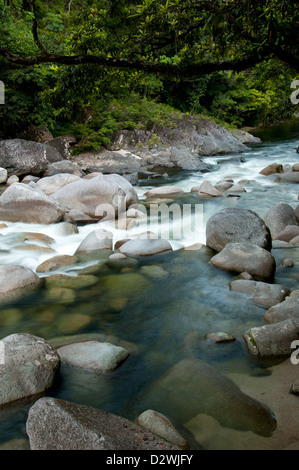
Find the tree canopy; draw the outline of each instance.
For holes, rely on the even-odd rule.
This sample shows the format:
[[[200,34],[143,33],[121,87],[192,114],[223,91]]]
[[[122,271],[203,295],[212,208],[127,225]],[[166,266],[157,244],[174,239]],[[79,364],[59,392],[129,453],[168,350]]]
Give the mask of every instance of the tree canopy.
[[[297,78],[299,69],[298,40],[299,23],[298,2],[291,0],[84,0],[0,0],[0,79],[5,85],[5,106],[0,106],[0,138],[19,136],[29,124],[45,125],[56,135],[66,132],[75,133],[82,145],[79,150],[109,146],[112,135],[122,129],[153,129],[158,125],[173,125],[172,117],[177,111],[202,114],[234,126],[256,125],[290,117],[294,114],[294,105],[290,102],[291,82]]]
[[[41,2],[41,0],[18,0],[2,1],[2,16],[6,21],[2,21],[0,55],[12,63],[27,66],[45,63],[51,63],[68,65],[91,64],[108,67],[129,68],[154,73],[170,75],[178,74],[182,77],[189,77],[224,70],[240,71],[259,63],[273,55],[299,72],[298,41],[299,22],[298,11],[298,2],[286,0],[198,0],[142,0],[99,0],[95,1],[61,0]],[[23,31],[25,38],[20,35],[19,26]],[[8,21],[8,15],[13,19]]]

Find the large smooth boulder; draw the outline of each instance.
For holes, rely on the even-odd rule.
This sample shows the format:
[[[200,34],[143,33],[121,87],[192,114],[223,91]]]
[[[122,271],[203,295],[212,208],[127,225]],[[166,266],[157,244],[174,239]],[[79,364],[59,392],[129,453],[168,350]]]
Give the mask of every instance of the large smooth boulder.
[[[283,232],[286,227],[290,225],[298,225],[294,209],[288,204],[283,202],[279,202],[270,208],[266,214],[264,219],[266,224],[269,228],[271,233],[272,239],[274,239],[282,232]]]
[[[22,333],[20,334],[13,334],[3,339],[2,342],[4,353],[4,364],[0,364],[0,406],[20,399],[27,398],[44,392],[52,386],[56,378],[60,364],[60,360],[56,351],[43,339],[29,334]]]
[[[111,372],[121,365],[128,357],[130,353],[125,349],[119,346],[116,346],[107,342],[102,342],[94,340],[95,341],[89,341],[70,344],[60,347],[57,351],[62,362],[72,366],[76,367],[98,374],[107,374]]]
[[[206,228],[206,245],[218,252],[222,250],[227,243],[237,243],[239,242],[257,245],[268,250],[271,250],[271,236],[268,228],[262,219],[254,212],[250,210],[242,209],[228,208],[220,211],[214,215],[208,220]]]
[[[278,176],[275,182],[281,183],[285,183],[298,184],[299,182],[299,172],[297,171],[287,171],[289,172],[285,172]]]
[[[40,175],[45,171],[50,163],[62,160],[62,155],[54,148],[48,145],[36,142],[28,141],[21,139],[13,139],[9,140],[0,141],[0,166],[6,169],[9,175],[14,174],[19,176],[28,174],[35,175]]]
[[[170,244],[167,240],[163,239],[149,239],[143,238],[145,239],[139,238],[141,239],[133,239],[126,242],[118,249],[123,254],[129,257],[149,256],[172,250],[172,248]]]
[[[278,284],[270,284],[263,282],[257,282],[253,280],[248,280],[238,279],[231,282],[230,285],[231,290],[242,292],[250,295],[255,303],[266,308],[273,306],[284,300],[286,296],[290,294],[290,290],[286,287]]]
[[[64,213],[61,207],[57,202],[52,200],[36,187],[34,183],[25,184],[21,183],[15,183],[4,191],[0,198],[0,219],[5,221],[44,224],[50,224],[55,223],[61,220]]]
[[[260,402],[243,393],[235,383],[208,363],[194,357],[189,357],[180,361],[163,374],[145,393],[142,399],[143,406],[157,410],[172,419],[185,423],[200,413],[212,416],[223,426],[245,431],[248,430],[264,436],[270,436],[276,427],[276,421],[270,410]]]
[[[178,448],[141,427],[124,418],[91,407],[80,405],[66,401],[47,397],[39,399],[30,409],[26,425],[26,430],[29,437],[31,450],[108,450],[112,451],[127,450],[133,451],[138,450],[179,450]]]
[[[90,179],[82,179],[73,182],[53,193],[51,197],[52,199],[68,209],[77,209],[92,217],[97,216],[104,217],[106,212],[124,210],[129,206],[138,202],[138,196],[132,185],[124,178],[119,175],[100,175]],[[108,215],[113,217],[113,213]]]
[[[68,173],[63,173],[55,175],[49,177],[45,177],[38,180],[36,184],[38,188],[40,188],[46,195],[50,195],[57,191],[62,187],[74,181],[76,181],[81,178],[80,177],[76,175]]]
[[[271,323],[275,323],[283,321],[288,319],[297,320],[299,321],[299,299],[298,295],[293,297],[287,297],[284,301],[273,306],[268,309],[264,316],[265,321]]]
[[[36,288],[38,288],[41,282],[40,278],[30,269],[26,267],[17,265],[0,265],[0,300],[2,301],[11,299],[25,294]]]
[[[299,320],[285,320],[275,323],[269,324],[259,327],[255,327],[250,329],[243,334],[243,337],[250,353],[261,358],[273,359],[288,356],[290,356],[292,350],[291,346],[292,342],[299,339]]]
[[[276,163],[272,163],[261,170],[260,173],[261,174],[266,176],[277,173],[283,173],[283,166],[280,164]]]
[[[75,255],[89,253],[94,251],[103,250],[112,250],[113,246],[113,236],[112,232],[101,229],[97,229],[92,232],[88,235],[86,237],[80,244],[76,250]]]
[[[256,281],[271,281],[274,277],[276,265],[274,257],[272,256],[270,252],[256,245],[252,245],[244,243],[228,243],[222,251],[211,258],[210,262],[218,268],[239,273],[246,272],[252,275]]]

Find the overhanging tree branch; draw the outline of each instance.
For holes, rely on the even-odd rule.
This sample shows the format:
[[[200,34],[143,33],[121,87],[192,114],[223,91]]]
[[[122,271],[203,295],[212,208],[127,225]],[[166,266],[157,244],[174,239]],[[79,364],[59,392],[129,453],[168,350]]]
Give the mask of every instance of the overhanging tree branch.
[[[133,60],[125,58],[112,58],[89,54],[85,55],[80,55],[66,56],[51,54],[46,52],[41,55],[25,57],[15,55],[1,45],[0,47],[0,55],[11,63],[24,66],[30,66],[49,63],[64,65],[76,65],[93,64],[99,66],[126,69],[133,69],[143,71],[149,73],[172,76],[178,76],[181,78],[191,78],[197,76],[205,75],[219,71],[232,71],[239,72],[252,67],[260,63],[274,54],[281,60],[285,62],[297,71],[299,71],[299,60],[291,54],[279,49],[272,51],[267,47],[263,52],[253,53],[242,58],[237,59],[208,62],[198,62],[191,64],[170,64],[155,62],[151,62],[140,60]]]

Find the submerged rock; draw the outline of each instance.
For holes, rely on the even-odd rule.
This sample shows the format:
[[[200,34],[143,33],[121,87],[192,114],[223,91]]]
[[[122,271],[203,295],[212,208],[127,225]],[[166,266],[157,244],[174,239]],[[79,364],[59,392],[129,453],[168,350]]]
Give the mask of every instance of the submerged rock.
[[[286,296],[290,294],[290,290],[286,287],[281,285],[275,284],[270,284],[263,282],[257,282],[253,280],[243,280],[235,280],[230,283],[230,288],[237,291],[246,293],[252,296],[254,302],[259,305],[268,308],[284,300]]]
[[[29,437],[31,450],[109,450],[113,451],[124,450],[178,450],[178,448],[168,443],[164,440],[136,425],[124,418],[93,408],[53,398],[42,398],[35,403],[29,412],[26,426],[26,430]]]
[[[264,281],[268,281],[273,279],[275,272],[276,265],[274,257],[272,256],[270,252],[256,245],[252,245],[244,243],[228,243],[221,252],[211,258],[210,262],[218,268],[239,273],[246,272],[252,275],[257,280]]]
[[[276,427],[276,421],[272,413],[266,406],[243,393],[236,384],[216,369],[205,362],[193,357],[182,360],[171,368],[159,379],[150,388],[143,398],[144,405],[151,409],[157,409],[162,413],[181,422],[186,422],[198,414],[203,413],[213,416],[224,426],[242,430],[249,430],[264,436],[270,436]]]
[[[42,393],[52,386],[56,377],[60,363],[59,357],[57,353],[44,339],[28,334],[21,333],[11,335],[3,339],[2,342],[4,349],[4,363],[0,363],[0,405],[6,404],[10,402]]]
[[[208,220],[206,228],[206,245],[218,252],[222,250],[227,243],[243,243],[257,245],[267,250],[271,250],[271,238],[269,230],[262,219],[254,212],[250,210],[230,208],[219,211]]]

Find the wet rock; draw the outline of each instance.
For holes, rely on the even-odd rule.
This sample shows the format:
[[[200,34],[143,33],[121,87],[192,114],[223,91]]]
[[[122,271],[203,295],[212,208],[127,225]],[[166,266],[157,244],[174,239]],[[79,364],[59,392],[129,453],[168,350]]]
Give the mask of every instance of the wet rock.
[[[223,195],[220,191],[213,186],[210,182],[206,181],[204,181],[200,186],[198,191],[198,195],[204,194],[209,196],[216,197],[222,197]]]
[[[106,342],[92,341],[85,341],[87,342],[75,343],[58,348],[57,351],[62,362],[63,363],[76,367],[82,368],[91,372],[98,374],[107,374],[111,372],[121,365],[129,356],[130,353],[125,349]]]
[[[31,450],[108,450],[112,451],[125,450],[178,450],[178,448],[170,444],[124,418],[93,408],[49,397],[38,400],[30,409],[26,425],[26,430],[29,437]]]
[[[218,268],[239,273],[246,271],[253,276],[255,280],[268,281],[273,279],[275,272],[276,264],[274,259],[270,252],[256,245],[251,245],[243,243],[230,243],[225,246],[226,247],[209,261]]]
[[[113,233],[102,229],[97,229],[89,234],[80,244],[75,253],[75,255],[90,253],[94,251],[103,250],[112,250],[113,246]]]
[[[138,202],[138,196],[132,185],[124,178],[119,175],[100,175],[91,179],[81,179],[68,184],[52,194],[51,198],[63,206],[70,210],[75,208],[92,217],[97,216],[103,217],[107,212],[114,212],[108,215],[113,219],[115,216],[114,211],[118,211],[120,204],[124,210],[130,205]]]
[[[229,189],[233,186],[233,183],[226,181],[221,181],[216,184],[215,187],[218,191],[223,192]]]
[[[49,196],[50,195],[57,191],[61,188],[74,181],[80,180],[79,176],[72,174],[64,173],[60,173],[62,174],[58,174],[48,177],[44,177],[38,180],[36,184],[45,194]]]
[[[264,436],[270,436],[276,427],[276,422],[271,412],[261,403],[242,393],[237,385],[216,369],[205,362],[194,357],[190,357],[182,360],[171,368],[154,383],[142,398],[144,406],[151,409],[157,409],[162,413],[180,422],[186,422],[198,414],[203,413],[213,416],[224,426],[242,430],[250,430]]]
[[[80,177],[84,176],[85,174],[77,164],[71,161],[67,160],[63,160],[49,164],[46,170],[43,175],[45,177],[49,177],[53,176],[57,174],[66,173],[72,174],[77,176]]]
[[[76,264],[78,261],[78,257],[74,256],[66,255],[57,255],[45,261],[36,267],[36,272],[40,273],[44,273],[53,271],[65,268],[66,267]]]
[[[227,208],[229,209],[224,209],[217,213],[208,220],[206,227],[206,245],[218,252],[222,250],[226,244],[239,242],[257,245],[268,250],[271,250],[271,238],[269,230],[262,219],[253,211],[243,209]]]
[[[169,273],[164,269],[160,266],[156,265],[146,265],[141,267],[140,272],[151,278],[156,279],[162,279],[168,277]]]
[[[297,236],[293,238],[290,242],[290,245],[293,246],[299,245],[299,235],[297,235]]]
[[[243,337],[250,353],[261,358],[273,359],[291,355],[292,352],[291,343],[299,338],[299,321],[291,320],[286,320],[258,327],[252,328],[243,334]]]
[[[175,195],[184,193],[184,192],[181,188],[173,186],[166,186],[158,188],[154,188],[144,193],[144,195],[148,198],[162,198],[167,197],[165,198],[171,197]]]
[[[299,182],[299,172],[289,171],[283,173],[278,177],[276,178],[275,182],[282,183],[289,183],[298,184]],[[291,171],[291,168],[290,169]]]
[[[76,222],[80,222],[85,225],[86,224],[87,224],[91,221],[93,221],[92,217],[91,217],[79,210],[75,209],[70,209],[72,210],[67,211],[64,216],[63,219],[65,222],[71,222],[69,223]]]
[[[277,235],[275,239],[284,241],[289,242],[294,238],[299,235],[299,226],[297,225],[287,225],[284,230]]]
[[[85,333],[81,334],[66,336],[62,336],[49,340],[52,347],[56,348],[75,343],[87,341],[92,341],[107,342],[112,344],[116,346],[119,346],[123,348],[128,350],[131,354],[138,352],[138,347],[133,343],[112,335],[108,335],[96,333]]]
[[[131,272],[127,272],[122,274],[114,274],[106,276],[101,279],[102,285],[104,286],[105,290],[109,297],[116,298],[125,298],[133,296],[137,294],[141,295],[150,285],[150,282],[142,275],[138,273]]]
[[[212,333],[208,333],[206,336],[206,338],[216,343],[231,342],[235,340],[236,339],[232,336],[224,332],[216,332]]]
[[[0,184],[6,183],[7,179],[8,176],[7,171],[5,168],[0,168]]]
[[[2,265],[0,268],[0,298],[2,301],[7,299],[8,300],[11,298],[21,296],[39,287],[41,282],[40,279],[33,271],[26,267],[15,265]]]
[[[245,188],[239,184],[234,184],[236,185],[231,186],[229,190],[225,191],[227,192],[232,193],[239,193],[246,192]]]
[[[284,262],[282,263],[284,268],[292,268],[294,265],[294,263],[292,259],[290,258],[286,258],[282,261]]]
[[[190,445],[179,432],[175,427],[173,423],[164,415],[156,411],[152,410],[147,410],[139,415],[136,420],[136,424],[161,437],[170,443],[182,449],[189,449]]]
[[[263,282],[257,282],[253,280],[235,280],[230,283],[231,290],[233,290],[246,293],[252,296],[253,301],[258,305],[268,308],[284,300],[286,296],[290,295],[290,290],[286,287],[276,284],[270,284]]]
[[[167,240],[163,239],[143,239],[139,238],[141,239],[136,239],[130,240],[123,244],[119,249],[119,251],[129,257],[149,256],[153,255],[172,250],[172,248],[170,244]]]
[[[275,305],[268,309],[264,316],[264,320],[270,323],[275,323],[283,321],[288,319],[299,320],[299,298],[296,296],[292,296],[287,298],[282,302]]]
[[[11,175],[7,180],[6,184],[8,185],[6,186],[11,186],[12,184],[20,182],[19,181],[19,177],[15,175]]]
[[[287,226],[292,225],[298,225],[297,222],[294,209],[289,205],[285,203],[280,202],[270,208],[267,213],[264,220],[266,224],[269,228],[273,239],[275,239],[280,233],[284,231]]]
[[[267,176],[272,174],[279,173],[283,173],[283,167],[282,165],[277,163],[274,163],[269,165],[262,170],[261,169],[260,174]]]
[[[83,329],[89,325],[91,323],[92,319],[90,316],[82,313],[73,313],[71,314],[66,314],[60,317],[56,324],[59,331],[64,334],[73,334]]]
[[[291,392],[296,395],[299,395],[299,379],[295,381],[292,385]]]
[[[79,288],[88,287],[97,283],[98,279],[96,276],[85,274],[77,276],[71,276],[64,274],[53,274],[53,275],[45,277],[44,280],[46,286],[51,288],[56,287],[60,287],[74,289]]]
[[[62,219],[63,213],[61,206],[40,191],[34,186],[30,184],[16,183],[5,190],[0,198],[0,219],[12,222],[18,222],[44,224],[50,224],[58,222]]]
[[[22,333],[8,336],[2,340],[4,348],[4,364],[0,364],[0,404],[2,405],[24,398],[39,394],[44,392],[52,386],[57,375],[60,363],[59,357],[55,350],[43,339],[32,335]]]

